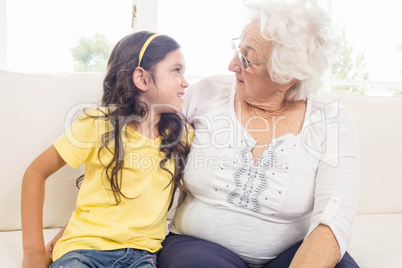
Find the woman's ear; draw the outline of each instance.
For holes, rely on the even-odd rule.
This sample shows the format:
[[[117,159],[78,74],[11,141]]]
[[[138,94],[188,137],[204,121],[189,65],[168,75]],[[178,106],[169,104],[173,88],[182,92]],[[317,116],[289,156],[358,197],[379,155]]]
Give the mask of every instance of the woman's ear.
[[[292,79],[289,84],[289,88],[293,87],[293,85],[297,82],[299,81],[296,79]]]
[[[279,88],[280,90],[285,92],[289,90],[298,80],[296,79],[292,79],[291,81],[286,84],[280,86]]]
[[[138,67],[134,70],[132,78],[134,83],[137,88],[145,92],[146,91],[148,90],[148,85],[145,75],[146,77],[146,72],[142,67]]]

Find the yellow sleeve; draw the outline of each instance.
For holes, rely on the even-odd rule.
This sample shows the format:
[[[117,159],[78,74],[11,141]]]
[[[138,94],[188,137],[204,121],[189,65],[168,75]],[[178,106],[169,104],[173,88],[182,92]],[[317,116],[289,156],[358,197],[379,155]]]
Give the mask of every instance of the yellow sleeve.
[[[186,129],[185,127],[182,139],[184,142],[187,139],[190,145],[192,144],[194,139],[195,133],[195,129],[190,124],[186,123],[185,122]]]
[[[70,128],[58,139],[53,144],[65,162],[74,168],[78,168],[83,163],[100,148],[101,137],[104,133],[105,125],[109,121],[90,117],[97,114],[99,115],[99,112],[95,112],[95,110],[91,110],[85,112],[80,118],[76,120]]]

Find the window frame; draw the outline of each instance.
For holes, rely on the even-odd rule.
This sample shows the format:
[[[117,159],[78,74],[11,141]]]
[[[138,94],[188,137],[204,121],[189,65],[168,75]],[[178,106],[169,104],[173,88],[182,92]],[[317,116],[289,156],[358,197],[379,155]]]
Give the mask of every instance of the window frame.
[[[145,30],[154,32],[158,32],[158,0],[132,0],[132,5],[135,6],[137,11],[134,23],[134,27],[133,31],[141,31]]]

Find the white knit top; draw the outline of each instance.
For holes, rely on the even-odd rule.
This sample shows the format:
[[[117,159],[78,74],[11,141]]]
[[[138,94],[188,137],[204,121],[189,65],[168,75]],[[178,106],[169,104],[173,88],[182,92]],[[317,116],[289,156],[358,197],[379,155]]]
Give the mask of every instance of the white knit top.
[[[334,233],[343,256],[351,239],[351,227],[357,204],[359,177],[359,159],[357,133],[353,120],[345,108],[334,102],[315,96],[308,98],[303,128],[297,136],[290,134],[275,138],[265,150],[259,161],[255,165],[251,151],[256,143],[237,119],[234,112],[234,78],[229,76],[214,76],[203,79],[192,86],[186,92],[183,110],[186,118],[195,125],[195,137],[189,157],[187,169],[185,173],[185,185],[190,193],[183,204],[177,208],[174,219],[169,227],[171,232],[194,236],[214,242],[228,248],[238,255],[252,267],[261,267],[282,252],[303,239],[320,224],[328,225]]]

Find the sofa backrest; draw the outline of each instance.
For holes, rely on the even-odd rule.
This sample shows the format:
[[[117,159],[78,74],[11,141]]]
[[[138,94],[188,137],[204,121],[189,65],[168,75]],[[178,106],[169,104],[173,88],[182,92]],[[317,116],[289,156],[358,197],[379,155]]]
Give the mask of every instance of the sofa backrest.
[[[101,96],[104,73],[82,73],[63,75],[45,75],[25,74],[0,71],[0,90],[2,130],[0,132],[1,147],[0,154],[0,231],[20,229],[20,213],[21,183],[24,172],[28,166],[39,154],[50,146],[64,131],[71,124],[71,119],[82,106],[97,103]],[[58,227],[66,224],[75,206],[75,201],[78,191],[75,185],[76,178],[84,173],[81,167],[77,171],[66,165],[47,180],[44,214],[44,227]]]
[[[328,92],[320,93],[333,100],[337,100],[350,111],[355,121],[358,131],[360,152],[361,156],[361,175],[359,201],[357,214],[400,213],[402,213],[402,102],[402,97],[378,97],[356,96],[344,93]]]
[[[26,169],[33,159],[52,144],[65,130],[82,107],[97,103],[102,93],[103,73],[82,73],[63,75],[45,75],[25,74],[0,71],[0,93],[2,121],[0,160],[0,185],[0,231],[20,229],[20,206],[21,180]],[[391,213],[402,213],[402,197],[400,193],[402,186],[402,97],[373,97],[351,96],[346,93],[321,93],[330,99],[337,100],[350,111],[355,120],[359,134],[361,157],[361,181],[358,214]],[[83,173],[82,168],[75,170],[67,166],[47,179],[44,213],[44,227],[59,227],[66,224],[75,206],[75,201],[78,191],[75,185],[76,178]]]

